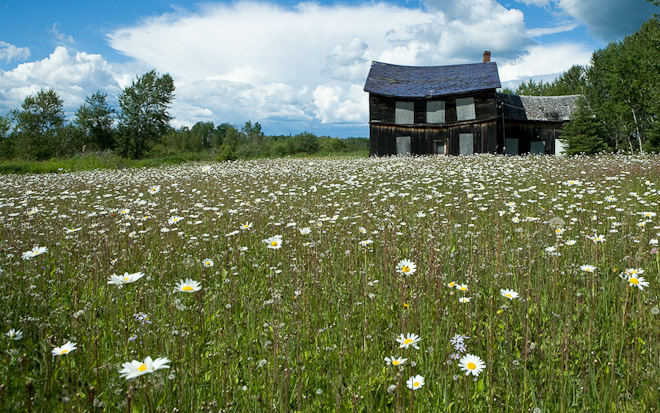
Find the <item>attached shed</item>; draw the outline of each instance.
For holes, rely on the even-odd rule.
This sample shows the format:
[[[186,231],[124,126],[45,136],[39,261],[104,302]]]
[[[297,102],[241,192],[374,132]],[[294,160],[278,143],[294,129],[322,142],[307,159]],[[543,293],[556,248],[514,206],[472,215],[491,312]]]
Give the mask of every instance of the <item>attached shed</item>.
[[[490,61],[490,52],[485,52],[483,63],[442,66],[402,66],[373,61],[364,89],[369,96],[370,156],[398,155],[402,156],[432,154],[445,155],[468,155],[476,153],[554,153],[556,138],[562,125],[575,107],[575,97],[541,98],[498,94],[496,89],[501,87],[497,65]]]
[[[570,120],[570,116],[576,108],[578,95],[558,96],[522,96],[497,93],[497,100],[502,112],[500,129],[504,143],[504,153],[508,155],[515,155],[527,153],[538,154],[559,154],[563,151],[559,139],[564,123]]]

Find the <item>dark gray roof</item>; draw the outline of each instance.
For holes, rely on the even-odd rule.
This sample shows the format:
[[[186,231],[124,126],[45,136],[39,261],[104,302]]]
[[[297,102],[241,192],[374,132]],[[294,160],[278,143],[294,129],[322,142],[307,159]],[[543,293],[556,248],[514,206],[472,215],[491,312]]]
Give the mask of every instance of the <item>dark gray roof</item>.
[[[482,90],[501,88],[496,62],[443,66],[401,66],[377,62],[373,62],[364,89],[367,92],[386,96],[410,98],[417,98],[438,96]]]
[[[568,121],[572,113],[576,107],[576,102],[579,95],[555,96],[523,96],[503,94],[497,93],[497,101],[504,104],[504,119],[519,120],[546,121],[554,121],[559,122]]]

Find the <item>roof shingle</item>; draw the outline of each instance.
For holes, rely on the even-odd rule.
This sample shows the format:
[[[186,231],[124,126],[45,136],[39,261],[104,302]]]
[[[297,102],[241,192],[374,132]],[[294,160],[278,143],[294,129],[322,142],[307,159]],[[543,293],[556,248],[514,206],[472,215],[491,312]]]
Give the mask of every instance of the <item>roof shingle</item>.
[[[373,62],[364,88],[366,92],[387,96],[409,98],[424,98],[469,92],[481,90],[501,88],[496,62],[442,66],[401,66],[378,62]]]
[[[572,113],[576,108],[579,95],[555,96],[526,96],[510,95],[497,93],[497,101],[504,105],[504,118],[514,120],[549,121],[560,122],[569,121]]]

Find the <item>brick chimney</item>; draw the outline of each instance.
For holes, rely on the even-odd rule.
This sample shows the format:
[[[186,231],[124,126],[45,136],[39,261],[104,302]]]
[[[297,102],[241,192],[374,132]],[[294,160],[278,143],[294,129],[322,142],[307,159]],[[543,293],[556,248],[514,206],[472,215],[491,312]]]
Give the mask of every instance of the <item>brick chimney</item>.
[[[483,63],[489,63],[491,58],[491,51],[484,51],[483,56]]]

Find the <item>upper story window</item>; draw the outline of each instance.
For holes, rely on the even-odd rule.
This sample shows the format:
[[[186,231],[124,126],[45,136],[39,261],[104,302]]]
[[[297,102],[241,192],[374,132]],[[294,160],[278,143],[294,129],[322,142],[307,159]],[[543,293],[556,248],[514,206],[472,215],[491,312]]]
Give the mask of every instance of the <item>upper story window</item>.
[[[427,101],[427,123],[445,123],[445,101]]]
[[[414,102],[410,101],[395,101],[395,124],[414,124]]]
[[[474,97],[470,97],[466,98],[456,98],[456,107],[457,121],[473,120],[477,118],[476,117],[474,101]]]

